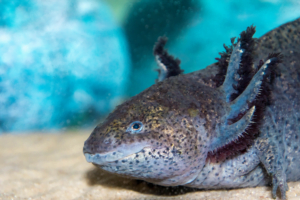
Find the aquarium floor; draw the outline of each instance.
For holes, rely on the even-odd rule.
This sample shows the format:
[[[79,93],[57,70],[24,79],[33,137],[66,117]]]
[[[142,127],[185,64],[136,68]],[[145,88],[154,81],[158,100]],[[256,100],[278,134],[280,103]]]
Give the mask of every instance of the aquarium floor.
[[[179,187],[172,188],[152,185],[145,182],[127,179],[116,176],[95,168],[92,164],[86,162],[82,152],[83,144],[89,133],[77,133],[57,134],[2,135],[0,137],[0,199],[106,199],[202,199],[261,199],[271,199],[270,187],[262,187],[242,189],[228,190],[193,191],[189,188]],[[289,200],[300,198],[300,182],[296,183],[289,183],[290,190],[287,194]]]

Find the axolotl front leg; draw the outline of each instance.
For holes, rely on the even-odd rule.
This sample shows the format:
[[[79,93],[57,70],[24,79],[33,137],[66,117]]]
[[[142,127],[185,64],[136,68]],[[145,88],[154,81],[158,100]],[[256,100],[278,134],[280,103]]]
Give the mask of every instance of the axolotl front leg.
[[[275,140],[271,137],[261,137],[256,141],[255,146],[256,151],[259,158],[261,162],[264,166],[267,171],[272,177],[272,186],[273,184],[272,194],[273,198],[276,198],[276,193],[278,188],[278,186],[281,192],[281,197],[282,199],[286,199],[286,191],[288,190],[288,186],[286,180],[286,165],[285,158],[283,152],[281,148],[279,147],[284,148],[284,145],[279,144],[278,141]]]

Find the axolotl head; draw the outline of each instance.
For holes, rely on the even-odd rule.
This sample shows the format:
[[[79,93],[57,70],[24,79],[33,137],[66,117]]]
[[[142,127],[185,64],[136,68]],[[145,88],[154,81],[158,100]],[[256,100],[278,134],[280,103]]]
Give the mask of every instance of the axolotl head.
[[[182,76],[182,78],[178,77],[171,78],[167,81],[158,83],[119,106],[111,113],[105,121],[96,127],[90,136],[85,142],[83,150],[87,161],[92,163],[105,170],[122,175],[144,180],[162,185],[176,185],[188,183],[194,179],[205,163],[209,142],[209,138],[212,134],[208,134],[204,126],[208,125],[204,116],[207,116],[206,109],[215,110],[209,108],[215,105],[206,105],[199,103],[198,94],[195,98],[191,93],[199,93],[196,87],[189,84],[197,83]],[[202,94],[202,99],[210,100],[214,97],[209,97],[210,92],[208,91]],[[222,105],[214,104],[219,106],[221,111]]]

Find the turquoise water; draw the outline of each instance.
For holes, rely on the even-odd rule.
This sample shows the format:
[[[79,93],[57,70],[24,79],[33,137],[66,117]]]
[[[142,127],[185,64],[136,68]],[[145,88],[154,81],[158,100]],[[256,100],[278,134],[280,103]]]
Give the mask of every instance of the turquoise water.
[[[10,132],[51,131],[74,128],[84,128],[94,126],[118,104],[155,83],[157,77],[156,66],[152,53],[153,46],[157,38],[162,35],[169,37],[167,47],[170,53],[181,60],[181,66],[186,73],[201,69],[214,62],[219,52],[223,50],[223,43],[230,44],[230,38],[236,36],[248,26],[254,24],[257,28],[256,38],[282,24],[300,17],[300,3],[296,0],[248,0],[242,1],[226,0],[222,1],[212,0],[130,0],[125,2],[121,0],[77,0],[53,1],[29,0],[1,0],[0,6],[0,132]]]

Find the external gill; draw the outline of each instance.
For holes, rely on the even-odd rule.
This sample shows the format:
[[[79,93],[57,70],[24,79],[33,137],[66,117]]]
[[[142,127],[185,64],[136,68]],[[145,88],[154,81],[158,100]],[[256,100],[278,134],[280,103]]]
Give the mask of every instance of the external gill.
[[[230,102],[230,106],[231,110],[228,116],[228,119],[232,119],[236,117],[241,113],[245,113],[249,108],[249,107],[257,98],[259,96],[262,89],[262,86],[266,73],[267,70],[270,65],[276,63],[278,59],[276,57],[269,59],[264,63],[264,64],[254,76],[249,84],[242,94],[234,100],[235,101]]]
[[[222,87],[225,92],[226,96],[226,101],[229,102],[232,94],[237,92],[234,87],[234,85],[237,85],[240,78],[239,74],[237,73],[240,66],[242,55],[244,51],[245,50],[241,49],[241,45],[239,41],[233,50],[230,58],[230,59],[227,71],[227,76],[226,74],[225,80]]]
[[[265,71],[268,65],[264,65],[252,79],[246,88],[245,80],[249,80],[252,75],[252,57],[254,40],[252,37],[255,32],[255,27],[251,26],[245,31],[241,33],[241,37],[236,44],[232,43],[234,47],[231,53],[224,82],[218,89],[224,93],[224,97],[230,109],[228,114],[223,118],[223,122],[218,131],[216,136],[212,141],[210,148],[212,152],[208,156],[215,157],[215,161],[219,159],[218,156],[225,157],[223,152],[228,151],[229,156],[233,154],[237,151],[241,150],[247,147],[248,143],[246,142],[239,144],[243,139],[244,135],[251,126],[253,121],[254,112],[256,111],[256,107],[252,104],[250,110],[247,103],[253,103],[258,94],[264,77]],[[232,118],[240,118],[232,123]],[[232,100],[232,96],[237,96],[233,102]],[[242,113],[241,108],[246,108]],[[219,151],[224,151],[221,153],[217,152]]]
[[[156,55],[155,58],[156,62],[159,67],[158,72],[159,70],[158,82],[160,82],[167,78],[167,69],[165,65],[161,62],[160,57],[161,56]]]
[[[216,137],[213,141],[210,147],[211,152],[212,151],[215,151],[224,146],[232,142],[232,141],[236,141],[240,139],[240,137],[243,137],[243,134],[250,125],[252,122],[253,117],[255,110],[255,106],[253,106],[240,120],[233,124],[229,125],[221,126],[220,128],[220,132],[221,134]]]
[[[175,59],[173,56],[169,55],[167,51],[164,48],[165,45],[167,41],[167,38],[165,37],[159,37],[157,42],[154,47],[153,53],[154,53],[157,64],[159,67],[159,69],[157,71],[159,72],[158,81],[159,82],[160,82],[172,76],[176,76],[183,73],[183,71],[184,70],[180,69],[180,61],[179,59]]]
[[[269,90],[268,86],[272,79],[273,72],[273,68],[277,63],[281,62],[281,56],[277,53],[269,55],[264,64],[262,60],[258,66],[258,71],[255,70],[253,63],[253,59],[255,39],[252,38],[255,32],[255,27],[251,26],[247,28],[247,30],[242,32],[240,37],[235,45],[232,41],[233,50],[232,48],[228,66],[223,66],[226,70],[225,79],[222,85],[217,88],[225,95],[223,97],[228,107],[228,112],[223,118],[220,127],[216,129],[216,134],[211,143],[210,150],[207,157],[211,162],[224,160],[228,157],[245,151],[253,142],[259,133],[259,129],[258,129],[263,111],[269,100]],[[226,48],[226,52],[229,52]]]

